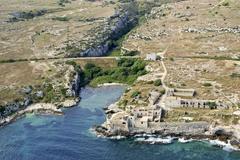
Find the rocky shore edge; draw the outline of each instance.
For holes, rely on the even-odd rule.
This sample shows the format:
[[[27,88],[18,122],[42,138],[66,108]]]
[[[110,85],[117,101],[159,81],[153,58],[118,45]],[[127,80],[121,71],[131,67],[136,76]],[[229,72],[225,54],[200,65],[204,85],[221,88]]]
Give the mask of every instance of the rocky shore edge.
[[[151,133],[144,131],[140,131],[128,132],[121,130],[120,130],[113,132],[109,132],[109,129],[101,125],[98,125],[93,128],[94,132],[98,137],[102,137],[111,139],[115,139],[120,140],[124,138],[130,139],[134,139],[135,141],[139,143],[156,144],[166,144],[173,143],[173,140],[178,140],[178,142],[182,143],[186,143],[190,142],[195,141],[207,142],[214,146],[217,146],[222,148],[227,151],[240,151],[240,139],[239,139],[235,137],[230,133],[226,131],[220,130],[217,128],[215,129],[215,133],[209,133],[207,130],[205,133],[199,134],[176,133],[172,132],[173,133],[165,133],[164,130],[168,130],[168,128],[167,127],[161,131],[155,131]]]
[[[50,103],[38,103],[29,105],[28,107],[22,110],[20,110],[16,112],[11,115],[7,116],[7,117],[0,120],[0,127],[6,126],[7,125],[11,123],[16,121],[16,120],[21,118],[25,116],[26,116],[27,113],[45,114],[47,114],[63,115],[64,114],[61,108],[67,108],[75,106],[78,102],[77,100],[67,100],[63,102],[62,102],[60,106],[55,105]]]
[[[137,128],[133,127],[128,129],[119,127],[110,120],[110,117],[114,116],[114,113],[105,112],[106,116],[106,120],[103,124],[94,126],[93,129],[94,133],[99,137],[104,137],[112,139],[121,139],[122,137],[131,139],[133,138],[140,137],[142,143],[148,143],[153,144],[169,142],[169,136],[171,140],[172,139],[177,139],[181,142],[200,141],[207,141],[213,145],[222,147],[224,149],[234,151],[240,151],[240,134],[239,132],[240,126],[223,126],[215,124],[211,124],[208,122],[203,121],[193,122],[160,122],[159,125],[151,128]],[[104,108],[104,110],[107,110],[111,106]]]

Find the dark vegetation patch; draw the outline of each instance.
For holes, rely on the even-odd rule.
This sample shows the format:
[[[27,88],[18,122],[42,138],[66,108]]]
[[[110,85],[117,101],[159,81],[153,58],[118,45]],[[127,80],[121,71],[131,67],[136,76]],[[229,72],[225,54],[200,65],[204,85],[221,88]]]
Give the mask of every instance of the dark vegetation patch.
[[[63,7],[65,7],[66,4],[71,3],[71,0],[60,0],[58,1],[58,5],[59,5]]]
[[[157,79],[159,80],[155,80],[153,84],[155,85],[153,86],[158,86],[162,85],[162,83],[161,79]]]
[[[69,61],[65,63],[67,63],[74,66],[75,70],[79,70],[77,71],[80,72],[81,80],[81,86],[84,86],[88,84],[95,87],[99,84],[108,83],[113,83],[113,82],[117,83],[132,84],[137,78],[139,76],[143,75],[147,73],[145,69],[146,64],[143,60],[137,59],[131,59],[123,58],[118,60],[118,62],[117,67],[114,68],[104,69],[92,63],[87,63],[84,67],[82,71],[80,67],[80,66],[75,63],[77,62]]]
[[[55,17],[53,18],[52,19],[52,20],[61,21],[69,21],[71,19],[67,17]]]
[[[230,76],[233,78],[240,78],[240,74],[238,73],[232,73]]]
[[[204,83],[203,86],[205,87],[209,87],[213,85],[210,83]]]
[[[217,107],[217,106],[216,102],[207,102],[207,106],[208,105],[210,109],[216,109]]]
[[[138,59],[123,59],[125,58],[118,60],[118,67],[104,70],[96,66],[91,68],[91,67],[86,69],[87,66],[89,66],[89,64],[85,66],[84,72],[86,76],[85,78],[86,82],[90,82],[91,81],[90,85],[95,86],[99,85],[97,84],[109,83],[118,82],[116,83],[132,84],[137,78],[138,77],[147,73],[145,69],[145,67],[146,63],[142,60]]]
[[[47,10],[43,9],[41,10],[33,10],[27,11],[17,12],[10,14],[14,17],[9,18],[8,22],[15,22],[27,20],[32,19],[35,17],[37,17],[45,15],[47,12]]]
[[[141,95],[141,92],[139,91],[133,91],[131,95],[131,98],[136,98]]]

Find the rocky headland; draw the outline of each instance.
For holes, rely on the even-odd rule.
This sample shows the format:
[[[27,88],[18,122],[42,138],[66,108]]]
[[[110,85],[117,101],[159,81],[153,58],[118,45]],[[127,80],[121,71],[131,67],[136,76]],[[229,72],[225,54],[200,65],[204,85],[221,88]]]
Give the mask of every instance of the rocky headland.
[[[117,107],[116,108],[116,104],[113,104],[108,107],[104,108],[106,116],[106,121],[102,125],[94,127],[97,135],[105,137],[126,137],[130,138],[142,135],[142,137],[146,137],[147,134],[150,137],[155,137],[161,136],[161,138],[172,137],[184,139],[184,141],[201,140],[206,140],[212,143],[214,142],[219,143],[223,144],[215,144],[221,146],[229,145],[234,150],[240,150],[240,144],[239,125],[225,126],[218,125],[209,123],[205,121],[187,122],[148,122],[148,124],[141,124],[145,121],[135,122],[138,120],[133,121],[133,117]],[[153,141],[147,140],[143,142],[155,143]],[[162,141],[158,143],[166,143]]]
[[[28,86],[21,88],[18,94],[20,94],[24,97],[1,105],[0,109],[0,126],[5,125],[23,116],[27,113],[39,113],[43,114],[48,113],[59,114],[63,114],[59,108],[66,107],[70,107],[74,106],[78,103],[80,99],[79,97],[81,86],[80,87],[81,81],[80,70],[75,70],[72,65],[68,65],[67,68],[68,70],[65,76],[63,81],[57,82],[46,83],[41,86],[32,87],[34,86]],[[58,90],[62,91],[61,90],[61,85],[65,85],[64,93],[57,95]],[[53,98],[58,98],[60,99],[53,100]],[[56,95],[53,95],[53,91],[54,93]],[[48,89],[44,88],[47,87]],[[53,96],[55,97],[48,97]]]

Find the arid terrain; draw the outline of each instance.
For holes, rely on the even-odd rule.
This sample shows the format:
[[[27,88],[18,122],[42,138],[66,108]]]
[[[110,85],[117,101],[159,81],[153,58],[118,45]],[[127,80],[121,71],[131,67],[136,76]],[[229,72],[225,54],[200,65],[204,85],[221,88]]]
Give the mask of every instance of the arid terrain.
[[[10,2],[3,0],[0,5],[0,61],[0,75],[1,79],[0,86],[0,104],[4,105],[10,102],[23,99],[27,94],[22,92],[23,87],[34,88],[31,94],[36,94],[39,90],[41,94],[43,89],[42,86],[45,84],[50,84],[56,87],[57,90],[66,90],[68,87],[70,79],[75,74],[73,68],[64,62],[68,61],[61,58],[70,55],[75,48],[77,53],[76,45],[83,46],[84,40],[88,45],[90,40],[95,36],[91,29],[101,27],[105,20],[114,15],[116,4],[111,4],[107,2],[69,1],[54,0],[46,1],[37,1],[31,2],[27,0],[21,1],[15,0]],[[80,65],[89,62],[86,60],[80,61]],[[104,61],[108,62],[108,60],[99,60],[99,64],[104,63]],[[76,44],[73,49],[73,43]],[[96,61],[91,59],[88,61]],[[42,98],[43,94],[39,97]],[[47,93],[42,93],[46,95]]]
[[[107,121],[104,127],[108,127],[115,123],[126,130],[129,126],[138,131],[139,128],[147,131],[164,127],[160,122],[177,124],[181,121],[179,133],[189,121],[190,122],[189,133],[193,133],[191,127],[199,126],[201,132],[206,131],[209,124],[213,128],[222,127],[227,128],[226,132],[233,133],[232,137],[237,138],[239,148],[240,140],[239,130],[240,120],[240,15],[240,0],[165,0],[145,1],[141,0],[131,1],[117,1],[101,0],[97,1],[83,0],[54,0],[44,1],[14,0],[10,1],[2,0],[0,6],[0,118],[4,118],[35,103],[50,103],[60,107],[65,105],[67,100],[69,106],[78,100],[80,88],[89,85],[96,86],[108,83],[123,83],[129,85],[119,101],[110,109]]]
[[[166,82],[168,86],[178,88],[192,88],[197,90],[196,98],[211,99],[223,99],[229,101],[238,105],[240,98],[240,81],[239,77],[240,71],[240,53],[239,49],[240,39],[240,29],[239,16],[240,1],[228,0],[223,1],[217,0],[201,0],[200,2],[195,0],[181,1],[183,2],[165,4],[160,7],[156,7],[152,9],[151,14],[147,16],[145,23],[134,30],[123,43],[123,47],[129,50],[138,50],[141,57],[145,58],[148,53],[157,53],[166,52],[165,57],[165,62],[168,72]]]
[[[65,57],[68,51],[67,44],[70,48],[71,43],[76,43],[92,36],[89,33],[91,29],[100,26],[104,19],[114,15],[114,5],[108,4],[103,4],[102,2],[98,2],[70,1],[61,6],[58,0],[42,1],[28,2],[30,1],[20,1],[16,0],[9,3],[9,1],[2,1],[0,6],[1,14],[0,18],[1,22],[1,49],[1,55],[0,60],[19,59],[27,59],[57,57]]]

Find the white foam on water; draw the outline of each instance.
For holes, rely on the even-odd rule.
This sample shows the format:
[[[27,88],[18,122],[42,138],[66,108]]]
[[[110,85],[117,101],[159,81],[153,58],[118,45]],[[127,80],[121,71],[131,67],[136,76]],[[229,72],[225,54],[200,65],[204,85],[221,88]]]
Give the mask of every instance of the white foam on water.
[[[160,143],[164,144],[168,144],[172,143],[174,138],[170,137],[161,138],[159,137],[146,137],[148,138],[143,137],[139,137],[134,140],[140,142],[145,142],[151,144]]]
[[[137,134],[133,136],[135,137],[154,137],[156,135],[152,134],[149,134],[146,133],[142,134]]]
[[[125,139],[127,137],[123,136],[117,135],[119,136],[111,136],[110,139],[121,140],[121,139]]]
[[[235,147],[230,144],[230,141],[226,142],[228,143],[218,140],[209,140],[209,143],[212,145],[222,147],[223,150],[230,152],[235,151],[239,151],[239,149]]]
[[[136,138],[135,141],[140,142],[146,141],[145,140],[145,138],[143,137],[138,137],[140,138]]]
[[[182,138],[178,138],[178,142],[183,143],[188,143],[194,141],[194,139],[188,139]]]

